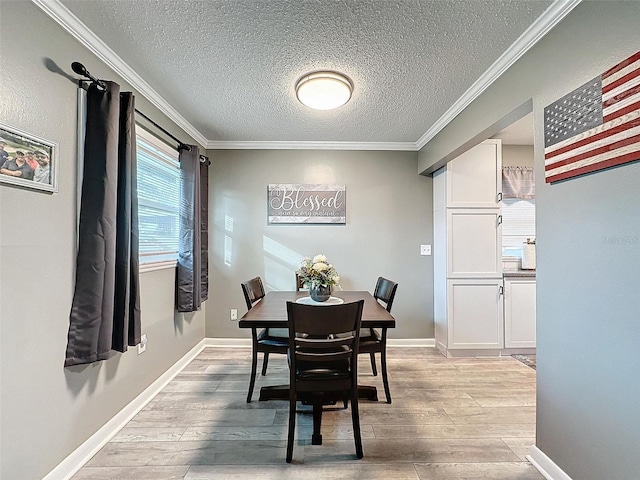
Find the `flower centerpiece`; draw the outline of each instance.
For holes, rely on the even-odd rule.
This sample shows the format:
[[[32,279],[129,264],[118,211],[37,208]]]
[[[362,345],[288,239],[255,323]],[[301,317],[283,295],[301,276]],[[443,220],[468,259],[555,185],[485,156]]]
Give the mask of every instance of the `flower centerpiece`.
[[[304,286],[309,288],[310,296],[313,300],[322,302],[328,300],[330,297],[333,286],[339,286],[340,277],[331,263],[329,263],[326,256],[321,253],[312,258],[306,257],[302,260],[300,268],[295,272],[301,280]]]

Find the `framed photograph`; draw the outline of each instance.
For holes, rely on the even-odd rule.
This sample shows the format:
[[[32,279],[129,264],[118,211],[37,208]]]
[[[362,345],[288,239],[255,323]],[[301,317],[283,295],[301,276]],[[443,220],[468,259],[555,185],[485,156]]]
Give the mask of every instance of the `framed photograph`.
[[[50,192],[58,192],[58,147],[57,143],[52,142],[4,124],[0,122],[0,183],[12,185]]]

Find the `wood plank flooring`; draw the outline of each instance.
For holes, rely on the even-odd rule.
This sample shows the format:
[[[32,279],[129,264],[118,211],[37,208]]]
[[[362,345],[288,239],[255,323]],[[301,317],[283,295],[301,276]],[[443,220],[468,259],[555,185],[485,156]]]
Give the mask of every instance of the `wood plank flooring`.
[[[535,371],[510,357],[446,359],[433,348],[390,348],[388,354],[389,379],[393,403],[361,401],[360,406],[364,455],[362,460],[356,459],[349,410],[335,408],[323,413],[323,446],[310,445],[312,419],[309,407],[299,406],[293,464],[285,464],[288,406],[286,401],[258,402],[259,387],[289,382],[285,356],[272,354],[266,377],[258,376],[252,404],[245,403],[250,367],[250,349],[206,348],[74,476],[72,480],[128,480],[297,479],[492,480],[545,480],[524,458],[535,439]],[[367,355],[360,357],[360,384],[377,385],[380,399],[384,399],[381,376],[373,377]]]

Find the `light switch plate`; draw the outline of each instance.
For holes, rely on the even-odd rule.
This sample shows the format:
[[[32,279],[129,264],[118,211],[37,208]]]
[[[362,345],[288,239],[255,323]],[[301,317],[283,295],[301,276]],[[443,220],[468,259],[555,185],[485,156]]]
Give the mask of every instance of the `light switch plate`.
[[[425,256],[431,255],[431,245],[421,245],[420,248],[420,255]]]
[[[231,309],[230,314],[230,320],[233,321],[237,320],[237,309]]]

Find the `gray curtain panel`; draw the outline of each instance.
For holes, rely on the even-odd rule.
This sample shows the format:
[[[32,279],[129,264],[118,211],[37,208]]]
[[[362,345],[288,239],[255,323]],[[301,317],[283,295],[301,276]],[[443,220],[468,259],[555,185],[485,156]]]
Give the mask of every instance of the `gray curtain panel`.
[[[208,276],[208,166],[209,162],[207,161],[200,161],[200,206],[201,216],[200,220],[201,250],[201,286],[200,299],[202,302],[208,299],[208,289],[209,285]]]
[[[112,350],[125,351],[128,345],[139,343],[140,324],[138,269],[137,198],[134,106],[134,96],[130,93],[120,93],[119,84],[105,81],[107,87],[104,91],[91,84],[87,94],[87,115],[84,154],[84,166],[80,215],[75,288],[71,311],[65,366],[84,364],[107,359]]]
[[[179,252],[177,266],[176,299],[176,307],[179,312],[192,312],[198,310],[202,302],[208,298],[208,178],[208,167],[200,162],[199,147],[191,145],[189,150],[181,149],[180,154],[181,184],[180,227]]]

